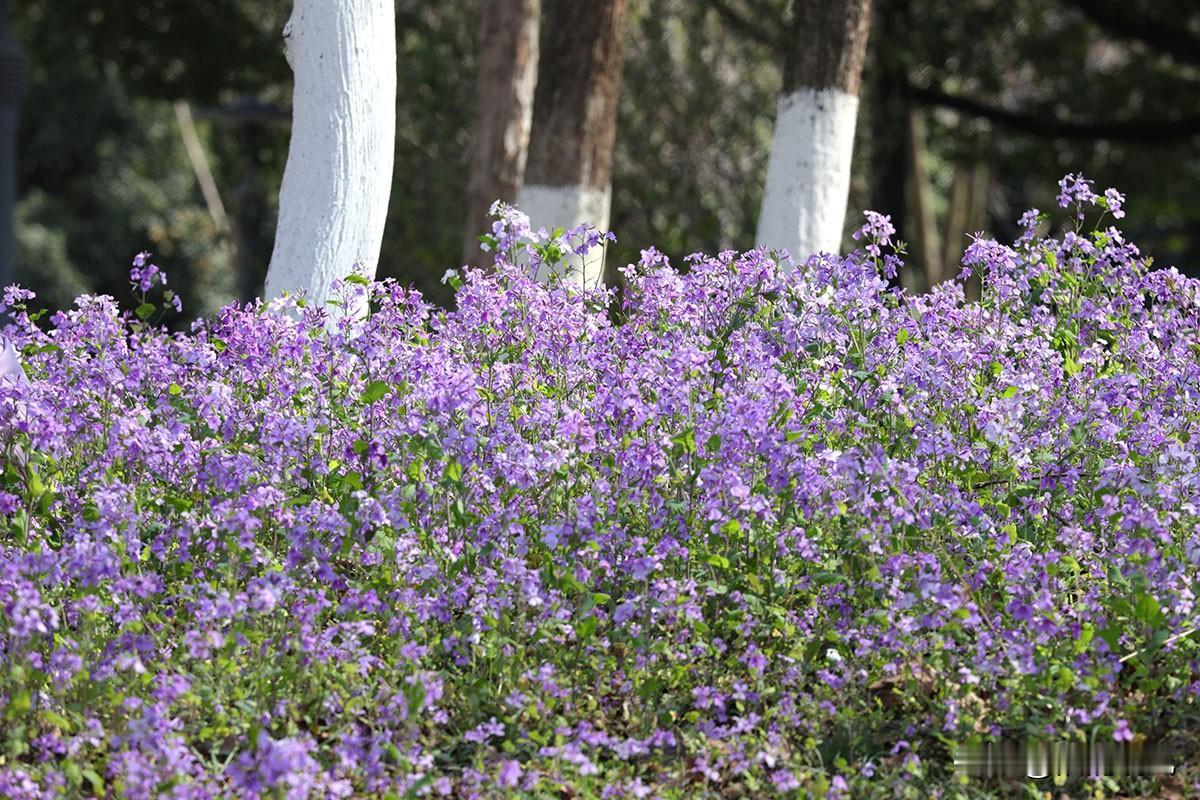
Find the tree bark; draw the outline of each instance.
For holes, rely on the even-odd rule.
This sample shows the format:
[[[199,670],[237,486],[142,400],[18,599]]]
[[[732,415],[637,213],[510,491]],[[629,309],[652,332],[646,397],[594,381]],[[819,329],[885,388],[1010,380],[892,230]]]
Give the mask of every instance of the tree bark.
[[[525,183],[518,196],[518,205],[529,215],[534,228],[573,228],[585,222],[603,230],[609,226],[611,179],[623,51],[623,37],[627,0],[547,0],[544,9],[544,25],[547,35],[541,51]],[[591,286],[601,283],[603,268],[602,250],[592,250],[584,263],[569,263],[566,279]]]
[[[262,290],[272,247],[270,226],[272,222],[266,186],[260,176],[261,165],[257,155],[263,135],[262,125],[252,120],[235,123],[231,159],[238,167],[240,175],[230,194],[233,213],[231,220],[237,252],[237,282],[239,299],[243,302],[253,302]]]
[[[268,300],[287,292],[306,291],[309,303],[324,307],[331,296],[332,282],[356,271],[368,278],[375,276],[391,188],[395,133],[396,63],[395,10],[393,0],[295,0],[292,15],[284,31],[288,59],[295,76],[292,135],[281,189],[279,221],[264,293]]]
[[[478,266],[491,260],[480,248],[478,236],[490,229],[488,210],[496,200],[515,202],[524,177],[527,157],[537,76],[540,0],[482,0],[479,11],[478,68],[475,116],[473,126],[463,262]]]
[[[841,244],[849,187],[852,150],[871,13],[871,0],[796,0],[788,53],[785,58],[783,91],[779,99],[773,142],[756,243],[775,249],[786,249],[794,259],[801,260],[818,251],[838,252]]]
[[[910,258],[917,266],[924,278],[923,290],[929,290],[946,278],[942,264],[941,251],[937,243],[936,226],[930,196],[930,181],[924,162],[926,143],[924,124],[918,109],[910,107],[905,124],[906,161],[908,166],[905,185],[908,201],[911,249]]]
[[[869,45],[871,54],[865,69],[865,78],[870,82],[867,91],[869,106],[863,122],[869,126],[870,153],[868,161],[870,192],[868,208],[889,215],[901,239],[907,240],[909,231],[907,142],[897,132],[905,129],[911,111],[902,46],[909,33],[909,3],[905,0],[875,0],[874,9],[876,30]],[[890,282],[891,286],[918,289],[913,283],[913,269],[904,268]]]
[[[960,160],[955,162],[948,202],[946,226],[943,280],[957,277],[961,269],[961,261],[970,236],[983,231],[987,223],[987,194],[990,181],[989,166],[985,159],[977,158],[971,162]],[[979,276],[975,274],[966,282],[966,293],[969,299],[977,299],[979,295]]]

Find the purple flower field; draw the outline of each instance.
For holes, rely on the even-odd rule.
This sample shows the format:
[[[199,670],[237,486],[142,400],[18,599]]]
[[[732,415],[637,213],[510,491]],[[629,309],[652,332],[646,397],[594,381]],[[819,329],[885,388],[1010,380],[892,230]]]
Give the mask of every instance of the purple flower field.
[[[1115,227],[1124,197],[1068,175],[1058,218],[1027,214],[1019,242],[973,241],[963,259],[964,272],[982,276],[982,300],[967,302],[961,279],[918,297],[888,287],[900,265],[887,218],[869,214],[857,252],[782,271],[770,252],[693,256],[680,272],[653,248],[629,268],[622,295],[535,283],[532,263],[598,244],[598,233],[544,239],[506,208],[490,241],[498,269],[455,274],[456,308],[444,312],[394,283],[347,282],[344,302],[369,293],[372,315],[329,323],[323,310],[231,307],[182,335],[150,324],[172,293],[127,312],[100,296],[45,317],[27,312],[28,292],[7,289],[12,350],[0,386],[0,797],[238,798],[589,797],[984,797],[1034,784],[955,775],[953,744],[994,740],[1121,741],[1136,737],[1194,747],[1200,732],[1200,612],[1200,282],[1149,265]],[[1182,774],[1119,784],[1136,796],[1188,796],[1200,776]],[[163,291],[164,275],[140,256],[131,278],[143,294]],[[1090,782],[1087,796],[1116,796],[1118,783]]]

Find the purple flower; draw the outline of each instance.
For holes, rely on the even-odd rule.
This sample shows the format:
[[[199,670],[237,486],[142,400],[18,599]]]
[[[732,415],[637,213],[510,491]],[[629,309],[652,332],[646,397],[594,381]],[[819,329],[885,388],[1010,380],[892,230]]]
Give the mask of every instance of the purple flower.
[[[648,247],[618,295],[537,282],[533,268],[608,240],[585,226],[555,237],[507,208],[493,230],[494,269],[462,269],[448,310],[391,281],[370,284],[371,315],[337,327],[317,310],[230,306],[182,333],[145,325],[110,297],[88,296],[45,318],[26,312],[27,293],[10,286],[0,405],[0,639],[8,708],[38,721],[22,743],[28,757],[0,769],[0,795],[48,797],[115,787],[131,798],[434,796],[487,797],[586,780],[603,797],[677,794],[681,769],[720,795],[755,774],[778,795],[817,781],[802,744],[855,734],[896,743],[885,768],[861,760],[827,772],[833,797],[873,780],[937,791],[916,754],[937,735],[1021,727],[1069,735],[1122,709],[1154,708],[1199,694],[1192,648],[1184,641],[1155,653],[1158,686],[1123,679],[1145,630],[1187,630],[1200,608],[1199,326],[1200,280],[1157,269],[1114,229],[1085,231],[1073,215],[1086,207],[1123,213],[1124,197],[1069,175],[1058,188],[1072,209],[1056,239],[1028,212],[1014,244],[973,236],[962,263],[982,279],[978,300],[954,282],[923,295],[890,289],[886,278],[899,264],[887,216],[867,214],[864,249],[782,270],[766,252],[693,254],[682,271]],[[133,261],[135,288],[162,291],[162,274],[144,253]],[[24,360],[38,378],[35,390],[13,390]],[[1116,742],[1149,721],[1138,715],[1114,724]]]
[[[891,246],[896,230],[892,224],[890,215],[885,215],[872,211],[864,211],[866,222],[852,234],[855,240],[866,239],[868,243],[865,249],[871,255],[876,258],[881,257],[883,247]]]
[[[166,274],[156,265],[152,263],[147,263],[150,256],[149,252],[144,251],[139,253],[134,257],[129,274],[129,279],[135,290],[143,294],[147,293],[152,290],[155,286],[168,284]]]
[[[1087,179],[1082,175],[1068,174],[1059,181],[1060,192],[1057,197],[1059,206],[1065,208],[1072,204],[1079,206],[1095,204],[1098,198],[1091,189],[1093,182]]]
[[[497,780],[498,785],[504,788],[512,788],[517,786],[523,773],[520,763],[513,759],[504,759],[500,763]]]
[[[1106,189],[1104,197],[1107,209],[1112,214],[1115,219],[1120,219],[1124,218],[1125,214],[1123,207],[1125,200],[1125,196],[1114,188]]]
[[[789,792],[800,788],[800,782],[790,770],[780,769],[771,773],[771,780],[777,792]]]
[[[0,334],[0,383],[19,384],[28,384],[28,380],[13,344],[6,336]]]
[[[463,736],[464,741],[482,744],[487,742],[490,738],[498,738],[503,736],[505,732],[505,725],[492,717],[488,722],[482,723],[474,728],[466,732]]]

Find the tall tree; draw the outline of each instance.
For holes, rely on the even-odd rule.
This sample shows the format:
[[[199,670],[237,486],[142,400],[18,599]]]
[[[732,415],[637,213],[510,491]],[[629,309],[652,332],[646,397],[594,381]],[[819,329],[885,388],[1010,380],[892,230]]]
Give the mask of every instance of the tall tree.
[[[483,0],[479,3],[478,66],[475,113],[472,133],[471,160],[463,260],[470,264],[481,264],[484,260],[477,236],[488,228],[488,210],[494,201],[514,202],[523,179],[527,157],[537,72],[540,0]]]
[[[623,51],[623,40],[627,0],[546,0],[544,25],[547,35],[539,61],[531,137],[525,183],[518,195],[518,205],[528,214],[534,227],[573,227],[586,222],[604,230],[608,228],[611,198],[611,179]],[[602,280],[603,253],[597,248],[581,263],[570,263],[566,279],[593,286]]]
[[[264,290],[268,300],[285,292],[306,291],[311,302],[322,306],[329,297],[333,280],[349,275],[356,265],[368,279],[375,276],[391,189],[396,129],[396,49],[394,0],[295,0],[292,15],[284,31],[288,59],[295,76],[291,141],[279,199],[280,210],[274,248]]]
[[[14,225],[17,178],[16,161],[18,127],[17,123],[21,92],[24,56],[12,33],[9,0],[0,0],[0,288],[12,283],[15,250]]]
[[[871,0],[796,0],[790,23],[784,70],[783,90],[778,101],[773,142],[756,239],[758,244],[787,250],[798,261],[817,251],[837,251],[841,244],[849,187],[853,146],[871,12]]]

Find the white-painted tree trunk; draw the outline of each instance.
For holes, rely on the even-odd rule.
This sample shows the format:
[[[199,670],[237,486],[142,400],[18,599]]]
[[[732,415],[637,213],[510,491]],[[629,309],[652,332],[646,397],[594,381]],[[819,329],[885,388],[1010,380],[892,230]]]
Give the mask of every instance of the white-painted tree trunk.
[[[603,231],[608,231],[612,176],[628,0],[543,0],[543,29],[552,32],[540,54],[528,159],[524,184],[517,196],[517,206],[528,215],[534,229],[574,228],[585,222]],[[596,246],[584,258],[570,257],[558,271],[565,281],[590,288],[603,285],[604,247]],[[540,279],[549,279],[550,269],[541,269]]]
[[[495,255],[481,250],[479,236],[491,229],[490,208],[496,200],[514,204],[524,178],[531,132],[539,50],[541,0],[486,0],[479,4],[479,27],[477,65],[476,108],[472,132],[470,170],[466,201],[467,208],[463,260],[468,265],[483,266],[491,262]]]
[[[611,200],[611,186],[601,190],[579,185],[558,186],[528,185],[519,190],[517,206],[529,216],[533,230],[544,228],[549,232],[559,227],[569,230],[585,223],[602,231],[608,231]],[[569,256],[560,268],[564,279],[577,285],[595,288],[603,283],[604,247],[596,246],[583,257]],[[549,279],[549,269],[541,268],[538,277],[542,281]]]
[[[756,244],[776,249],[786,248],[796,263],[801,263],[815,252],[836,252],[840,250],[850,183],[852,154],[858,105],[858,97],[831,87],[820,89],[802,88],[781,97],[778,106],[763,202],[757,230]]]
[[[332,282],[356,271],[371,279],[376,271],[392,182],[395,131],[396,67],[395,0],[295,0],[292,15],[284,31],[287,56],[295,76],[292,134],[281,190],[279,221],[265,288],[266,299],[305,290],[310,304],[324,305],[331,297]]]

